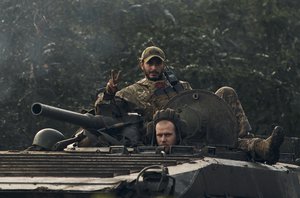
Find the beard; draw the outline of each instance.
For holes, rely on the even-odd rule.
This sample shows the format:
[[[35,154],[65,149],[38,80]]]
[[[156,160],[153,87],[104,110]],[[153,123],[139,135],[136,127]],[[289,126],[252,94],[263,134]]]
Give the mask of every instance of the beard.
[[[158,81],[163,79],[163,72],[159,73],[160,72],[145,72],[144,70],[144,73],[147,79],[153,81]]]

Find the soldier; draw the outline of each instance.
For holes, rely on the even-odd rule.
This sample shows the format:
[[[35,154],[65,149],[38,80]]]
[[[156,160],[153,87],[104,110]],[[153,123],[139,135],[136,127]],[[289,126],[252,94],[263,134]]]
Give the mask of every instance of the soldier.
[[[151,145],[155,145],[169,147],[173,145],[182,145],[187,144],[184,139],[186,136],[186,122],[180,118],[179,114],[172,109],[168,108],[167,109],[158,111],[154,114],[153,119],[149,124],[148,122],[147,133],[148,137],[150,137],[151,141]],[[238,144],[237,149],[244,151],[252,155],[253,160],[258,161],[265,162],[268,164],[275,164],[279,159],[279,150],[282,143],[283,143],[284,137],[283,129],[277,125],[273,131],[270,137],[266,139],[256,138],[247,138],[243,137],[238,139]]]
[[[175,110],[168,108],[164,110],[160,110],[155,113],[153,117],[153,121],[149,122],[147,126],[147,137],[149,138],[151,146],[152,145],[165,146],[167,147],[173,145],[184,145],[183,139],[186,137],[186,123],[184,120],[180,119],[180,116]]]
[[[180,81],[176,79],[169,80],[167,79],[168,75],[163,75],[166,74],[165,54],[160,48],[153,46],[146,48],[143,52],[140,58],[139,62],[139,66],[144,73],[145,77],[133,84],[118,91],[117,85],[119,78],[120,71],[119,73],[112,71],[111,76],[108,82],[104,93],[99,94],[98,98],[95,104],[97,114],[101,114],[101,105],[104,104],[111,103],[115,97],[123,99],[132,103],[139,109],[143,112],[145,117],[146,121],[150,121],[152,117],[156,110],[160,109],[173,97],[179,93],[186,90],[191,90],[191,86],[188,82]]]
[[[135,107],[139,109],[143,112],[146,122],[152,121],[154,112],[161,109],[171,98],[184,91],[192,89],[189,83],[184,81],[169,81],[164,74],[166,70],[165,59],[165,53],[160,48],[153,46],[145,48],[141,56],[139,65],[145,76],[144,78],[133,84],[118,91],[117,84],[119,80],[120,72],[111,71],[111,77],[108,82],[104,92],[99,94],[98,98],[95,104],[97,114],[101,114],[101,106],[108,104],[112,104],[116,98],[125,101],[129,104],[133,103]],[[234,89],[230,87],[222,87],[214,93],[226,102],[227,102],[232,109],[238,121],[239,133],[239,145],[238,147],[248,152],[255,153],[254,157],[258,156],[264,159],[271,158],[267,160],[271,163],[278,160],[279,154],[279,148],[283,141],[284,135],[282,128],[279,127],[275,128],[270,138],[265,141],[261,141],[261,139],[245,138],[251,130],[251,127],[242,107],[237,95]]]
[[[215,94],[222,98],[232,108],[233,112],[237,119],[238,123],[239,131],[238,148],[251,154],[254,160],[261,161],[265,161],[269,164],[273,164],[277,162],[279,158],[279,151],[280,147],[284,140],[285,135],[283,129],[277,125],[273,130],[271,136],[264,140],[260,138],[247,138],[247,136],[251,131],[251,127],[247,118],[240,102],[237,94],[233,88],[227,87],[221,87]]]
[[[96,114],[103,114],[103,107],[109,104],[109,108],[104,109],[123,109],[127,107],[127,112],[130,109],[137,108],[143,112],[147,122],[152,120],[152,116],[156,111],[161,109],[174,96],[183,91],[192,89],[188,82],[175,80],[171,82],[167,80],[164,74],[166,69],[165,60],[166,59],[165,54],[160,48],[153,46],[146,48],[141,55],[139,65],[141,69],[144,73],[145,77],[133,84],[118,91],[117,84],[119,80],[120,72],[111,71],[111,77],[109,80],[103,93],[100,93],[95,103]],[[229,87],[221,87],[215,94],[224,99],[232,108],[238,120],[240,129],[240,136],[245,136],[251,129],[250,125],[239,100],[234,90]],[[123,102],[119,103],[120,108],[115,108],[115,99]],[[115,115],[116,113],[109,113]]]

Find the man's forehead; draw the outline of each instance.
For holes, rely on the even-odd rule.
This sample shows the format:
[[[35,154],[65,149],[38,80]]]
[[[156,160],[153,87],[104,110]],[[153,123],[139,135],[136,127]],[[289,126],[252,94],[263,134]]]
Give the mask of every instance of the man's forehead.
[[[156,135],[171,135],[175,133],[174,131],[158,131],[157,130]]]
[[[172,121],[168,120],[161,120],[157,122],[157,125],[166,125],[171,124],[169,125],[174,125],[174,123]]]

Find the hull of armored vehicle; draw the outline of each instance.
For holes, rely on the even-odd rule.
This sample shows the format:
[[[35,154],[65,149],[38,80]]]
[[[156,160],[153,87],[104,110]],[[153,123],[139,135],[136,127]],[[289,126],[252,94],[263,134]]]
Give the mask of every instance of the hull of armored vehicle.
[[[280,163],[273,165],[250,161],[251,156],[243,152],[236,150],[238,136],[237,121],[230,108],[223,100],[212,93],[199,90],[192,90],[183,93],[171,99],[165,108],[174,108],[187,123],[187,134],[188,146],[173,146],[169,148],[147,146],[131,148],[120,146],[82,148],[75,146],[69,146],[62,151],[0,151],[0,197],[61,197],[65,198],[72,197],[89,197],[93,198],[102,197],[234,197],[300,197],[300,179],[299,158],[299,138],[286,138],[281,149]],[[103,134],[101,121],[98,117],[87,114],[81,114],[36,103],[32,108],[32,112],[36,115],[42,115],[67,122],[73,123]],[[62,142],[70,144],[70,139]],[[121,126],[127,127],[126,123]]]
[[[300,170],[298,166],[290,164],[280,163],[271,166],[263,163],[244,161],[247,157],[244,153],[234,151],[221,151],[215,150],[206,152],[206,158],[202,154],[191,152],[191,148],[174,147],[174,152],[170,154],[142,149],[138,152],[120,147],[113,148],[87,148],[62,152],[52,152],[4,151],[0,152],[0,197],[154,197],[159,196],[186,197],[300,197]]]

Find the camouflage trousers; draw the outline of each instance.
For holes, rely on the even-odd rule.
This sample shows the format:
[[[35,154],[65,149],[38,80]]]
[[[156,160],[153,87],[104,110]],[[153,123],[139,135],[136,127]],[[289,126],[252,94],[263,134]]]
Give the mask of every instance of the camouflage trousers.
[[[259,156],[263,155],[265,149],[261,146],[263,142],[263,140],[259,138],[247,137],[249,131],[250,132],[251,131],[251,127],[249,122],[242,107],[241,103],[236,92],[233,88],[224,86],[219,89],[214,93],[217,95],[225,101],[231,108],[233,112],[236,117],[238,124],[238,132],[239,130],[238,138],[239,136],[238,143],[238,148],[249,153],[253,156],[259,155]]]
[[[248,153],[251,154],[252,158],[256,159],[254,160],[260,159],[264,159],[266,155],[267,149],[269,148],[267,148],[264,140],[260,138],[253,138],[249,137],[251,138],[239,138],[238,141],[238,149],[239,149]]]
[[[236,92],[233,88],[224,86],[226,87],[222,87],[215,92],[215,94],[224,100],[231,108],[233,112],[236,117],[238,124],[239,137],[241,138],[246,136],[251,129],[250,123],[249,122],[242,107],[241,103]]]

